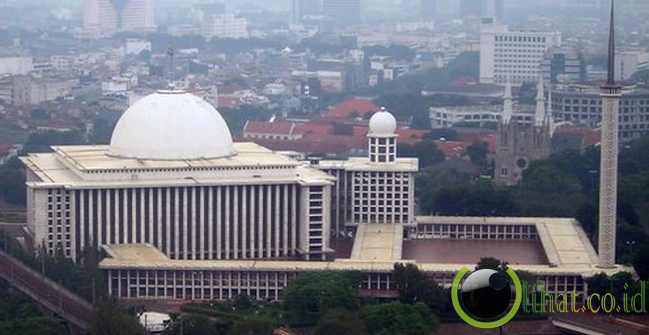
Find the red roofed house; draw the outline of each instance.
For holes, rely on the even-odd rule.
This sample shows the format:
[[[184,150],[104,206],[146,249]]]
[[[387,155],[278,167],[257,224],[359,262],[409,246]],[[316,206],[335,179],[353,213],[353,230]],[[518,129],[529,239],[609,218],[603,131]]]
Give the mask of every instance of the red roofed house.
[[[423,130],[407,128],[397,128],[396,132],[398,135],[399,142],[412,145],[423,140],[426,135],[429,131],[427,130]]]
[[[262,139],[285,140],[291,141],[303,138],[301,134],[295,132],[296,124],[292,122],[282,121],[271,122],[265,121],[252,121],[248,120],[244,126],[243,131],[243,138],[248,139]]]
[[[326,118],[345,119],[350,119],[356,117],[363,117],[369,113],[373,113],[379,110],[379,107],[373,103],[370,99],[364,98],[352,98],[333,107],[326,112]]]
[[[466,150],[470,144],[466,142],[448,141],[433,141],[441,152],[442,151],[447,159],[457,158],[457,159],[461,158],[465,156]]]

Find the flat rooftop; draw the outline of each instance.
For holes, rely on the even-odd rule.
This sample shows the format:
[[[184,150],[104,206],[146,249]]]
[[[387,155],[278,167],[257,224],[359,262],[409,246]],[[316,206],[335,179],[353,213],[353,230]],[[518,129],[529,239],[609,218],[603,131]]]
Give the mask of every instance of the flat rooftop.
[[[492,257],[507,262],[511,265],[549,265],[541,242],[537,240],[465,240],[435,239],[433,240],[411,240],[403,242],[403,259],[408,260],[413,260],[419,263],[441,263],[464,264],[477,264],[482,257]]]
[[[110,146],[104,145],[76,146],[56,146],[52,147],[57,155],[65,160],[80,171],[87,171],[113,169],[157,169],[161,168],[174,169],[186,168],[219,167],[225,168],[247,166],[296,166],[300,163],[283,155],[278,154],[252,142],[235,142],[233,146],[237,154],[232,156],[220,158],[187,160],[157,160],[122,158],[108,155]]]
[[[391,164],[377,163],[373,163],[366,157],[351,157],[346,160],[323,160],[318,163],[320,168],[329,169],[344,169],[350,171],[375,171],[384,172],[388,171],[403,172],[417,172],[419,169],[418,158],[399,158]]]
[[[54,146],[55,153],[44,153],[30,154],[20,158],[23,162],[41,181],[27,183],[31,186],[100,187],[149,185],[158,180],[164,180],[164,184],[184,186],[220,184],[230,182],[246,184],[273,183],[282,183],[288,180],[312,184],[328,184],[336,179],[323,172],[309,167],[285,155],[279,154],[251,142],[238,142],[233,145],[237,152],[235,156],[213,159],[185,160],[143,160],[113,157],[108,155],[109,146]],[[165,178],[160,178],[154,174],[135,179],[128,177],[134,174],[160,170],[164,170]],[[208,169],[225,169],[226,171],[215,173],[199,173]],[[267,173],[267,169],[283,169],[279,172]],[[195,169],[196,174],[190,174],[191,169]],[[238,170],[231,173],[227,169]]]
[[[360,225],[357,229],[355,238],[350,259],[357,260],[384,261],[398,261],[402,259],[403,231],[403,225],[394,224],[396,225]]]
[[[395,263],[414,263],[423,271],[452,274],[464,267],[473,268],[481,257],[494,257],[506,261],[516,270],[528,271],[540,275],[579,275],[588,277],[601,272],[611,275],[620,271],[634,271],[624,266],[604,270],[596,267],[597,255],[582,229],[574,219],[556,218],[532,218],[436,217],[417,217],[418,224],[499,225],[532,225],[536,227],[538,240],[470,240],[452,239],[402,240],[401,226],[377,225],[361,227],[353,244],[351,240],[343,240],[339,243],[344,250],[336,253],[337,260],[328,262],[319,262],[280,260],[171,260],[150,245],[125,245],[104,247],[111,257],[103,260],[99,266],[104,269],[141,269],[284,271],[318,271],[335,270],[346,271],[391,272]]]

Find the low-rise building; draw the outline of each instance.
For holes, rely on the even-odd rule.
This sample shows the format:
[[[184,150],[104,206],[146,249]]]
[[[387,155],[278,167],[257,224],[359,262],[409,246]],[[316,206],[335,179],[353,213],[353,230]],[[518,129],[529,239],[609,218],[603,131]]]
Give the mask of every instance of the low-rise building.
[[[552,91],[552,102],[553,118],[557,121],[567,121],[592,127],[600,127],[602,112],[602,103],[599,90],[596,86],[582,85],[571,85],[567,86],[559,86]],[[623,91],[620,103],[619,126],[620,141],[629,141],[649,134],[649,89],[637,87],[627,87]]]

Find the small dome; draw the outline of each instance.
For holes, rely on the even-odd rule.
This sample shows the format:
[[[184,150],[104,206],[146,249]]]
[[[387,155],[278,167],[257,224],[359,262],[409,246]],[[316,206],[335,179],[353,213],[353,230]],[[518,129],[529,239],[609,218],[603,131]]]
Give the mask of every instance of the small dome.
[[[120,118],[113,132],[109,151],[110,155],[125,158],[161,160],[186,160],[227,157],[235,154],[231,134],[225,121],[214,107],[199,97],[182,91],[160,91],[143,98],[130,107]]]
[[[380,111],[374,114],[371,118],[369,122],[369,131],[368,135],[375,136],[394,136],[397,127],[397,123],[395,117],[391,113],[387,112],[385,108],[382,107]]]

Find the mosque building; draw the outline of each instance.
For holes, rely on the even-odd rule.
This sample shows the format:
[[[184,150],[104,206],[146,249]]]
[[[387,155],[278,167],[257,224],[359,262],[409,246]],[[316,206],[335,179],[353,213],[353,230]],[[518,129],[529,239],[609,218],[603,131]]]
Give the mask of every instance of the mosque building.
[[[546,293],[576,294],[580,302],[588,288],[585,280],[601,272],[610,274],[634,269],[615,264],[615,202],[608,199],[615,184],[617,151],[613,142],[604,158],[607,173],[603,175],[603,222],[599,256],[578,221],[568,218],[469,217],[416,216],[414,191],[418,160],[398,157],[395,119],[386,109],[374,114],[370,120],[367,156],[337,161],[299,161],[252,143],[234,143],[226,123],[216,109],[202,99],[183,91],[160,91],[138,101],[123,114],[108,146],[57,146],[52,153],[31,154],[21,158],[27,170],[27,199],[28,225],[37,244],[52,254],[61,249],[65,256],[78,261],[87,248],[101,249],[106,257],[98,265],[105,272],[109,294],[120,299],[191,300],[222,300],[245,294],[256,299],[279,300],[286,285],[300,273],[324,271],[353,271],[361,273],[360,294],[377,297],[396,297],[398,293],[392,274],[395,263],[411,263],[440,284],[449,286],[456,272],[465,267],[473,268],[481,257],[494,257],[507,262],[514,269],[532,273]],[[615,117],[620,97],[612,79],[602,95],[610,114]],[[546,117],[536,119],[539,126],[547,127]],[[351,243],[346,249],[337,243],[341,238]],[[607,123],[612,139],[616,125]]]

